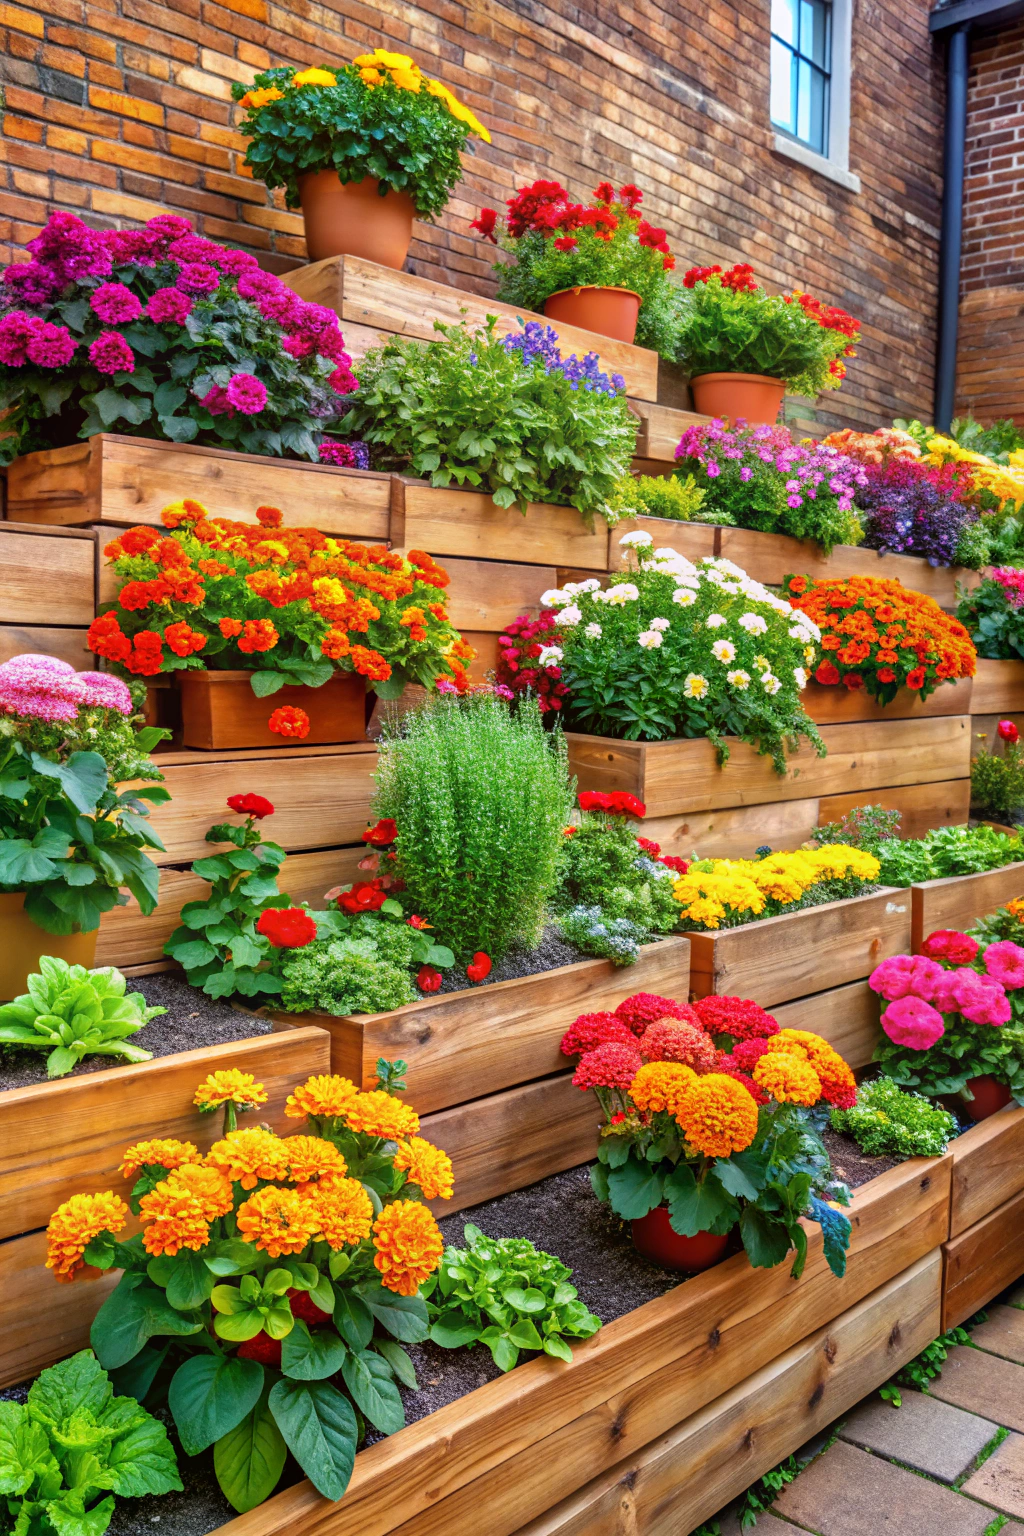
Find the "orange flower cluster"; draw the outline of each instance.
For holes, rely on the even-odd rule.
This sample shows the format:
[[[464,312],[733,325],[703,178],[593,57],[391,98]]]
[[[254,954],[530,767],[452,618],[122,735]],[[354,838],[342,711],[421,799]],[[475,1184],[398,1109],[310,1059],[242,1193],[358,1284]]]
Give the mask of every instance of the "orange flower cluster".
[[[374,1265],[380,1274],[382,1286],[404,1296],[413,1296],[437,1268],[443,1255],[444,1243],[436,1221],[426,1207],[416,1202],[399,1200],[385,1207],[372,1226],[375,1249]]]
[[[690,1090],[681,1101],[675,1116],[688,1145],[706,1157],[727,1157],[748,1147],[756,1136],[758,1125],[758,1106],[749,1091],[739,1082],[728,1074],[714,1072],[696,1077]]]
[[[395,1168],[407,1172],[409,1181],[417,1185],[426,1199],[451,1198],[454,1186],[452,1163],[448,1155],[421,1137],[413,1136],[407,1141],[400,1141],[393,1160]]]
[[[798,575],[786,578],[785,590],[792,606],[807,614],[820,629],[822,658],[813,676],[822,685],[844,684],[850,691],[863,688],[883,705],[892,702],[901,686],[926,698],[939,684],[975,675],[977,655],[965,626],[943,611],[932,599],[907,589],[899,581],[867,577],[831,578],[816,582]]]
[[[90,1242],[101,1234],[107,1232],[115,1234],[124,1229],[130,1209],[121,1198],[109,1192],[94,1195],[76,1194],[60,1205],[48,1224],[46,1267],[52,1269],[58,1282],[69,1282],[87,1268],[83,1255]]]

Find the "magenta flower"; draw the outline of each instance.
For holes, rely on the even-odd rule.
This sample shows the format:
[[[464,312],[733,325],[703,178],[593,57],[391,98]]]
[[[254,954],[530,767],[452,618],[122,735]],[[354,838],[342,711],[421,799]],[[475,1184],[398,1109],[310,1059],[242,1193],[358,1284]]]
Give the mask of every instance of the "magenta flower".
[[[221,257],[225,250],[214,242],[194,234],[189,233],[171,242],[166,251],[167,257],[182,264],[209,263],[219,266]]]
[[[937,983],[948,974],[937,962],[924,956],[897,956],[886,959],[874,970],[869,979],[869,987],[890,1002],[909,996],[916,996],[926,1001],[933,1001]]]
[[[257,415],[265,409],[268,397],[266,387],[258,378],[251,374],[241,373],[232,376],[227,386],[226,393],[227,403],[233,408],[246,415]]]
[[[155,265],[161,242],[146,230],[133,231],[123,230],[104,231],[104,241],[115,267],[127,265],[135,265],[148,268]]]
[[[1024,987],[1024,948],[1011,941],[1001,941],[989,945],[984,954],[984,965],[989,976],[1008,990],[1015,990]]]
[[[126,684],[120,679],[110,674],[95,672],[85,672],[77,674],[79,682],[84,686],[86,695],[84,701],[85,707],[101,707],[115,710],[126,717],[132,716],[133,710],[131,695]]]
[[[146,306],[146,313],[149,319],[158,324],[169,323],[182,325],[193,309],[193,300],[186,294],[175,288],[165,287],[154,291]]]
[[[119,333],[107,331],[94,340],[89,349],[89,359],[100,373],[111,375],[121,372],[134,372],[135,358],[131,348]]]
[[[165,257],[170,245],[178,239],[193,233],[190,221],[182,216],[163,214],[147,222],[145,233],[153,243],[155,252],[159,257]]]
[[[143,311],[140,299],[128,288],[117,281],[99,286],[93,291],[90,301],[90,306],[93,311],[104,324],[115,325],[129,323],[139,317]]]
[[[52,214],[42,233],[27,244],[28,251],[51,272],[59,285],[85,277],[103,277],[111,275],[112,259],[103,235],[93,230],[74,215],[67,212],[59,211]]]
[[[358,383],[349,366],[345,364],[337,367],[327,380],[328,385],[336,394],[343,395],[355,392],[358,388]]]
[[[238,279],[237,290],[240,298],[250,301],[256,301],[266,296],[277,293],[284,286],[276,275],[260,270],[247,271]]]
[[[220,248],[219,265],[222,271],[236,276],[259,269],[257,258],[249,253],[244,251],[232,248]]]
[[[40,367],[55,368],[63,367],[70,363],[76,350],[76,343],[66,327],[39,320],[35,333],[30,339],[27,346],[28,359]]]
[[[204,262],[181,266],[175,285],[183,292],[197,296],[206,296],[216,292],[220,284],[220,275],[214,267]]]
[[[2,275],[8,296],[12,296],[19,302],[32,305],[44,305],[49,303],[58,291],[60,286],[59,280],[39,262],[31,261],[9,266]]]
[[[21,718],[31,718],[49,722],[77,720],[79,706],[86,704],[87,690],[79,676],[69,664],[47,655],[26,653],[14,657],[0,666],[0,711]]]
[[[226,390],[222,386],[213,385],[205,396],[201,397],[199,403],[207,409],[211,415],[233,414],[232,408],[228,399]]]
[[[28,346],[35,336],[41,323],[38,318],[17,310],[10,312],[0,320],[0,363],[10,367],[22,367],[28,359]]]
[[[1010,1004],[1003,987],[989,976],[983,976],[968,967],[961,967],[952,972],[946,972],[936,986],[933,1000],[935,1007],[944,1013],[958,1012],[972,1022],[999,1025],[1006,1023],[1011,1015]]]
[[[920,998],[905,996],[892,1002],[881,1017],[881,1024],[887,1035],[897,1044],[916,1050],[927,1050],[945,1033],[945,1026],[941,1014],[932,1006]]]
[[[282,283],[276,291],[266,294],[258,300],[257,306],[262,317],[267,320],[275,322],[291,332],[298,329],[301,324],[301,317],[304,306],[301,300]]]

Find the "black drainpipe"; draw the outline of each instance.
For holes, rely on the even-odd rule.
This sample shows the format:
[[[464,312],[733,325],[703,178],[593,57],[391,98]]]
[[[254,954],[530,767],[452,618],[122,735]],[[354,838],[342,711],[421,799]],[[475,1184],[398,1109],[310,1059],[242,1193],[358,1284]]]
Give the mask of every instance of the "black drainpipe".
[[[941,433],[948,431],[955,407],[955,398],[963,220],[970,21],[952,29],[948,42],[947,67],[947,94],[944,147],[944,185],[939,263],[938,340],[934,413],[935,425]]]

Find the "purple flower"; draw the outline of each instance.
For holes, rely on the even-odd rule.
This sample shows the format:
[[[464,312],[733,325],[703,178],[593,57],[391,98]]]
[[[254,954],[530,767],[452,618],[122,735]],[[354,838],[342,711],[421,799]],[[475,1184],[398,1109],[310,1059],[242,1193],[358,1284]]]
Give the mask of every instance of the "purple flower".
[[[953,565],[962,529],[977,520],[977,510],[964,502],[956,465],[928,466],[913,460],[892,460],[885,464],[869,466],[856,491],[856,501],[863,515],[865,546],[887,552],[912,553],[925,557],[934,566]],[[845,484],[846,500],[854,497],[854,484]]]
[[[0,712],[50,722],[77,720],[79,707],[86,703],[88,691],[71,665],[48,655],[28,653],[13,657],[0,667]]]
[[[716,462],[711,460],[706,463],[705,467],[707,475],[712,478],[718,477],[721,473],[720,465]]]
[[[111,275],[112,259],[103,236],[70,213],[59,211],[51,215],[43,231],[28,244],[27,249],[41,263],[50,270],[60,285],[85,277],[103,277]]]
[[[183,292],[194,295],[203,296],[216,292],[220,283],[220,275],[212,265],[201,263],[182,265],[178,275],[176,285]]]
[[[597,354],[590,352],[582,360],[575,354],[563,358],[559,348],[557,333],[549,326],[534,321],[527,323],[521,332],[504,337],[502,343],[506,351],[517,353],[524,367],[542,366],[547,375],[560,374],[574,392],[581,389],[612,395],[620,393],[625,388],[619,375],[609,376],[602,372]]]
[[[364,470],[369,468],[369,451],[367,445],[361,441],[342,443],[324,438],[319,447],[319,462],[337,467],[347,467]]]
[[[49,303],[60,289],[60,283],[57,277],[38,262],[31,261],[10,266],[4,271],[5,296],[8,300],[31,305],[43,306]]]
[[[28,359],[40,367],[53,368],[63,367],[70,363],[76,350],[76,343],[68,329],[63,326],[44,321],[39,321],[35,332],[28,342],[27,349]]]
[[[142,305],[140,299],[128,288],[118,281],[101,285],[93,291],[90,301],[90,308],[104,324],[115,325],[128,323],[138,318],[142,312]]]
[[[787,497],[787,504],[790,508],[795,509],[800,508],[803,504],[803,500],[801,496],[794,494]]]
[[[146,313],[149,319],[158,324],[169,323],[182,325],[193,309],[193,300],[186,294],[175,288],[165,287],[154,291],[146,306]]]
[[[740,478],[742,482],[747,483],[751,478],[754,470],[749,466],[744,465],[740,469]]]
[[[16,310],[10,312],[0,320],[0,363],[10,367],[22,367],[28,359],[28,346],[36,335],[41,322],[37,317]]]
[[[134,372],[135,358],[131,348],[119,333],[107,331],[102,333],[94,340],[89,349],[89,359],[100,373],[111,375],[121,372]]]
[[[267,404],[268,397],[266,387],[255,375],[244,373],[232,375],[226,390],[226,400],[231,407],[246,415],[256,415],[263,411]]]

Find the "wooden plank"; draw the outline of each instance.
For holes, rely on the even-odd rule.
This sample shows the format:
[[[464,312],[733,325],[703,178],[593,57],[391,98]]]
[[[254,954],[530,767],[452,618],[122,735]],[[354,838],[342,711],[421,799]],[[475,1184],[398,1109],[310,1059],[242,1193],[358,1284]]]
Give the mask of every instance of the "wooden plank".
[[[910,893],[887,888],[875,894],[844,900],[711,933],[691,933],[691,987],[694,997],[712,995],[748,997],[766,1007],[866,977],[884,958],[908,952],[910,933]]]
[[[1012,711],[1002,711],[995,714],[973,714],[971,718],[971,729],[972,739],[971,746],[972,758],[980,753],[1004,756],[1006,744],[998,737],[997,727],[1002,720],[1010,720],[1024,737],[1024,712]]]
[[[87,648],[87,628],[41,627],[0,624],[0,664],[16,655],[34,652],[55,656],[82,671],[94,670],[97,658]],[[0,571],[0,591],[3,587],[3,577]]]
[[[162,509],[187,494],[207,506],[212,515],[253,523],[258,505],[278,505],[288,526],[313,526],[327,533],[385,541],[389,531],[390,485],[389,475],[113,434],[100,434],[85,444],[38,452],[15,460],[8,469],[8,508],[10,515],[32,523],[111,523],[116,525],[159,524]]]
[[[488,495],[432,486],[420,481],[404,481],[405,523],[400,549],[420,548],[439,558],[450,555],[493,560],[508,560],[546,566],[573,565],[593,573],[607,570],[609,533],[608,525],[598,516],[589,530],[577,508],[533,503],[524,514],[517,507],[499,508]]]
[[[600,1473],[614,1460],[631,1454],[729,1390],[935,1249],[948,1229],[949,1158],[911,1161],[870,1181],[853,1195],[852,1230],[846,1276],[839,1281],[826,1269],[817,1228],[809,1231],[809,1261],[801,1279],[794,1282],[785,1263],[770,1271],[753,1271],[741,1253],[610,1324],[573,1351],[572,1363],[539,1358],[359,1453],[348,1492],[334,1505],[303,1482],[220,1528],[218,1536],[381,1536],[419,1520],[404,1536],[479,1532],[481,1507],[488,1509],[487,1536],[510,1536],[519,1526]]]
[[[48,625],[57,619],[61,625],[89,625],[95,614],[94,542],[91,538],[49,539],[33,532],[14,531],[0,520],[0,622],[17,625]]]
[[[259,1115],[278,1130],[295,1129],[295,1123],[284,1118],[285,1097],[294,1085],[312,1074],[329,1070],[329,1047],[321,1030],[302,1028],[235,1041],[0,1093],[4,1133],[0,1154],[0,1238],[45,1225],[56,1206],[72,1194],[121,1187],[117,1170],[124,1148],[133,1141],[155,1137],[178,1137],[208,1148],[220,1133],[220,1116],[199,1114],[191,1102],[197,1085],[212,1070],[236,1066],[250,1072],[268,1088],[269,1102]]]
[[[898,580],[909,589],[931,597],[944,608],[953,609],[957,604],[956,587],[958,581],[970,589],[981,580],[980,573],[959,567],[931,567],[923,557],[900,555],[881,555],[875,550],[844,545],[836,546],[828,557],[814,541],[796,539],[783,535],[738,528],[722,528],[720,554],[741,567],[757,580],[772,585],[780,585],[787,574],[803,574],[816,580],[857,575]]]
[[[556,567],[446,557],[443,565],[450,577],[448,592],[448,610],[452,623],[461,631],[481,631],[498,633],[517,616],[526,613],[536,615],[539,611],[541,593],[557,584]]]
[[[618,1463],[579,1491],[518,1531],[515,1536],[666,1536],[677,1536],[696,1527],[892,1375],[937,1335],[941,1311],[941,1255],[936,1252],[922,1259],[854,1307],[668,1433]],[[405,1526],[396,1536],[412,1536],[416,1526]],[[463,1528],[452,1525],[452,1536]]]
[[[609,570],[614,571],[628,568],[629,562],[627,550],[621,543],[623,537],[632,532],[641,531],[649,533],[654,541],[654,548],[670,548],[694,562],[717,553],[718,528],[708,524],[695,523],[674,519],[641,516],[621,519],[610,531]]]
[[[973,690],[971,712],[980,715],[994,714],[1002,716],[1012,713],[1024,713],[1024,660],[989,660],[979,657]]]
[[[498,636],[496,632],[484,632],[463,629],[461,633],[464,640],[476,650],[476,658],[468,665],[468,675],[473,682],[480,682],[487,679],[487,675],[496,669],[498,662]]]
[[[98,1309],[120,1279],[120,1272],[113,1272],[59,1287],[45,1266],[47,1244],[45,1231],[36,1231],[0,1243],[0,1281],[4,1295],[5,1325],[0,1336],[0,1389],[32,1379],[40,1370],[88,1346],[90,1326]]]
[[[773,1007],[771,1011],[782,1028],[809,1030],[823,1036],[843,1057],[854,1070],[860,1070],[871,1062],[879,1036],[879,998],[862,979]]]
[[[943,1332],[958,1325],[990,1301],[1024,1272],[1024,1192],[1020,1192],[943,1245],[944,1263]]]
[[[686,1000],[690,983],[690,946],[687,940],[674,937],[642,948],[636,964],[623,968],[597,958],[463,992],[432,997],[389,1012],[338,1018],[325,1014],[290,1015],[292,1021],[313,1023],[329,1032],[332,1042],[332,1070],[369,1088],[375,1084],[377,1060],[382,1056],[407,1062],[412,1099],[421,1113],[441,1109],[564,1069],[567,1063],[558,1046],[564,1033],[581,1012],[611,1011],[626,997],[642,991]],[[276,1018],[287,1017],[271,1007],[266,1011]]]
[[[856,807],[869,803],[888,809],[898,809],[901,814],[901,832],[904,837],[920,837],[933,828],[941,826],[966,825],[969,817],[971,789],[970,778],[965,777],[937,783],[912,784],[891,789],[874,789],[824,797],[819,801],[819,825],[840,820]]]
[[[970,714],[972,706],[972,678],[965,678],[940,686],[925,699],[903,688],[891,704],[883,706],[861,690],[852,691],[841,685],[825,687],[812,680],[803,693],[801,701],[810,718],[820,725],[870,720],[918,719],[927,717]]]
[[[691,426],[701,426],[710,423],[713,418],[690,411],[675,409],[668,406],[638,401],[633,406],[642,423],[641,432],[637,447],[638,455],[674,465],[676,449],[684,431]]]
[[[953,1159],[950,1237],[955,1239],[974,1224],[1024,1190],[1024,1108],[1010,1105],[971,1127],[951,1143],[950,1149]]]
[[[956,716],[827,726],[821,732],[829,755],[820,759],[806,743],[788,757],[785,774],[776,774],[770,761],[745,742],[731,740],[729,763],[720,767],[714,746],[704,738],[640,744],[567,732],[570,768],[578,777],[581,789],[628,790],[644,800],[651,816],[843,794],[861,794],[881,788],[913,786],[967,776],[969,761],[969,717]]]
[[[772,804],[645,818],[643,833],[660,844],[664,852],[688,858],[749,858],[762,845],[778,850],[793,850],[811,839],[819,823],[819,799],[812,798]]]
[[[966,930],[973,923],[1019,896],[1024,896],[1024,863],[1016,863],[1000,868],[969,875],[939,879],[911,886],[913,916],[913,952],[917,953],[928,934],[940,929]]]
[[[520,334],[521,322],[540,321],[539,314],[476,295],[465,290],[389,268],[351,256],[340,256],[298,268],[282,275],[282,280],[305,300],[326,305],[338,314],[348,344],[351,325],[426,341],[437,339],[434,320],[456,325],[464,320],[472,327],[483,325],[489,315],[497,318],[497,335]],[[658,353],[567,325],[557,326],[562,354],[597,352],[604,371],[622,374],[628,394],[643,400],[656,401],[658,386]]]

